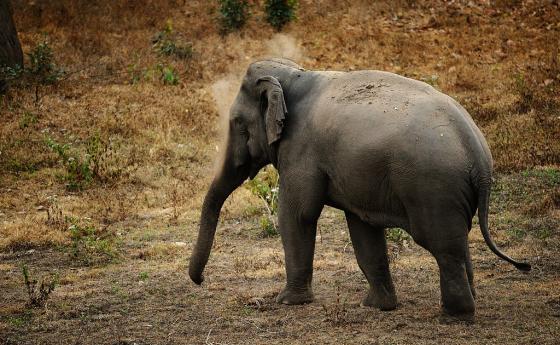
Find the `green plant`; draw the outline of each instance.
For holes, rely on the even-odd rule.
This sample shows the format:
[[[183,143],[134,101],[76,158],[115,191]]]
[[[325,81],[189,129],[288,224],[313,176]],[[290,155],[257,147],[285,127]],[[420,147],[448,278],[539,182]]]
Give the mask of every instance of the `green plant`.
[[[37,78],[38,82],[42,84],[51,84],[57,82],[63,75],[65,72],[54,63],[54,54],[47,40],[44,41],[35,46],[27,55],[29,59],[29,66],[23,71]]]
[[[66,175],[62,176],[67,183],[67,189],[74,191],[78,190],[82,190],[85,186],[91,182],[93,178],[93,174],[90,168],[90,163],[88,159],[84,160],[77,155],[70,153],[70,144],[59,144],[50,137],[46,139],[46,143],[49,148],[58,155],[66,169]]]
[[[250,190],[252,194],[258,197],[262,202],[266,210],[266,214],[261,217],[260,224],[263,236],[268,237],[278,235],[277,215],[279,188],[279,177],[277,171],[271,167],[267,167],[252,180],[246,183],[246,187]]]
[[[24,70],[21,66],[17,65],[13,67],[8,66],[0,64],[0,80],[7,81],[9,81],[14,80],[19,78],[23,75],[24,71]]]
[[[161,31],[156,34],[152,40],[153,47],[160,55],[169,56],[174,56],[178,58],[185,59],[191,58],[193,54],[192,42],[180,43],[177,42],[177,36],[173,30],[172,22],[169,20],[166,24],[165,28]]]
[[[168,66],[158,65],[161,77],[160,78],[162,82],[166,85],[177,85],[179,81],[179,77],[176,71],[172,66]]]
[[[39,283],[36,279],[31,279],[28,267],[25,265],[21,265],[22,272],[24,279],[24,284],[25,284],[29,299],[27,303],[28,307],[37,307],[41,308],[44,307],[50,295],[55,288],[58,281],[58,277],[57,275],[49,277],[48,279],[42,278]]]
[[[29,61],[26,66],[10,66],[0,63],[0,80],[2,84],[0,87],[0,94],[6,89],[6,83],[17,82],[23,85],[36,85],[36,100],[38,100],[39,94],[38,87],[41,85],[53,84],[60,80],[64,75],[65,71],[54,63],[54,53],[47,40],[45,39],[34,47],[27,55]]]
[[[110,261],[116,257],[113,238],[110,233],[100,231],[86,221],[71,217],[67,217],[67,221],[70,225],[68,229],[71,241],[70,252],[71,257],[79,260],[84,264],[88,265]]]
[[[101,180],[101,170],[106,167],[105,161],[110,153],[110,149],[108,143],[101,138],[99,134],[95,134],[86,140],[86,150],[85,154],[72,150],[70,144],[61,144],[48,137],[46,139],[46,144],[52,151],[56,153],[61,160],[66,170],[66,174],[62,177],[67,182],[66,186],[68,190],[75,191],[83,190],[86,187],[96,178]]]
[[[225,33],[240,29],[246,22],[250,14],[249,9],[249,5],[247,0],[217,0],[220,6],[219,10],[220,16],[220,20],[222,31]]]
[[[293,20],[296,19],[296,12],[298,5],[298,0],[265,0],[265,4],[266,20],[277,30],[281,30],[284,25]]]
[[[273,217],[267,217],[263,216],[260,220],[260,225],[262,232],[261,234],[265,237],[273,237],[278,235],[277,225],[274,222],[271,218]]]
[[[147,280],[149,276],[148,272],[147,272],[144,271],[139,274],[139,278],[141,281],[145,281]]]
[[[177,85],[179,82],[179,76],[176,70],[171,66],[166,65],[162,63],[157,63],[154,67],[144,70],[144,79],[150,81],[154,82],[159,81],[166,85]],[[133,84],[138,80],[135,80],[133,75]]]
[[[386,237],[388,241],[394,242],[398,244],[403,244],[405,240],[406,241],[410,241],[410,235],[403,230],[399,228],[390,228],[386,230]]]

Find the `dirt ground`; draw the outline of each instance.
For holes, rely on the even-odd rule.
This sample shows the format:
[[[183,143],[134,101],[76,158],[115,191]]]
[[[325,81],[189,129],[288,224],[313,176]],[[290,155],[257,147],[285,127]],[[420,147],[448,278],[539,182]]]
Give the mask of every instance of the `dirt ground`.
[[[122,224],[127,234],[122,237],[123,258],[116,263],[94,268],[75,267],[65,254],[55,250],[26,251],[2,254],[2,301],[16,309],[6,311],[0,328],[5,344],[349,344],[507,344],[557,344],[560,336],[560,299],[558,292],[560,265],[555,248],[546,248],[541,241],[527,240],[517,246],[507,246],[507,252],[517,257],[526,257],[535,265],[531,273],[522,273],[497,259],[487,248],[477,228],[470,234],[477,291],[477,311],[475,324],[440,324],[438,271],[434,259],[415,244],[391,245],[392,269],[399,299],[397,311],[385,312],[358,306],[366,291],[367,284],[357,266],[341,211],[326,209],[321,219],[316,252],[314,281],[315,303],[302,306],[282,306],[274,303],[274,296],[284,285],[283,254],[279,238],[262,239],[254,221],[244,219],[227,221],[222,224],[207,272],[207,279],[203,287],[198,287],[188,280],[186,273],[188,253],[183,244],[190,248],[196,229],[195,223],[172,227],[146,224]],[[27,298],[21,282],[20,263],[25,263],[36,272],[56,272],[63,277],[44,310],[20,310]],[[165,248],[165,254],[147,255],[155,248]]]
[[[28,80],[15,85],[0,100],[0,344],[515,344],[560,344],[560,59],[560,4],[556,1],[301,1],[297,19],[277,34],[262,17],[262,2],[252,1],[251,16],[243,29],[224,36],[219,31],[216,2],[170,0],[14,1],[15,20],[25,53],[46,40],[53,49],[53,63],[66,71],[55,84],[44,85]],[[202,288],[192,283],[187,276],[188,259],[198,230],[200,206],[211,178],[220,140],[220,115],[226,113],[244,69],[253,60],[270,55],[292,58],[308,69],[380,69],[422,80],[450,95],[466,107],[489,141],[496,167],[490,213],[490,229],[498,245],[512,257],[529,261],[534,269],[527,274],[498,259],[485,245],[476,222],[470,235],[477,295],[475,323],[446,323],[440,320],[439,277],[434,258],[404,235],[389,239],[391,267],[399,301],[398,309],[389,313],[359,306],[368,286],[356,263],[342,211],[326,207],[320,219],[314,266],[314,303],[302,306],[280,306],[273,301],[285,282],[284,259],[279,236],[264,235],[260,219],[266,211],[261,201],[246,187],[239,188],[225,204]],[[57,283],[43,305],[33,307],[24,280],[24,266],[32,280]],[[153,38],[167,29],[176,44],[193,47],[191,56],[163,55]],[[61,152],[78,162],[94,157],[77,172]],[[92,179],[83,178],[84,171],[92,173]]]

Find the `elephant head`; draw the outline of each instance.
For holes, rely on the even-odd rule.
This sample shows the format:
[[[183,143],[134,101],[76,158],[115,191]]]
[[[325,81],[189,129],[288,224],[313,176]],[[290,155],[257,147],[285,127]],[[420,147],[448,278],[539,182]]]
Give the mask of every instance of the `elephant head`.
[[[189,275],[196,284],[201,284],[203,280],[203,271],[209,257],[221,208],[228,196],[248,178],[253,178],[261,168],[270,163],[276,164],[276,155],[278,144],[282,136],[287,109],[285,94],[282,86],[282,82],[291,69],[298,66],[288,60],[271,60],[253,63],[248,69],[243,81],[239,92],[230,110],[225,151],[225,156],[215,176],[205,197],[202,208],[198,238],[189,265]]]

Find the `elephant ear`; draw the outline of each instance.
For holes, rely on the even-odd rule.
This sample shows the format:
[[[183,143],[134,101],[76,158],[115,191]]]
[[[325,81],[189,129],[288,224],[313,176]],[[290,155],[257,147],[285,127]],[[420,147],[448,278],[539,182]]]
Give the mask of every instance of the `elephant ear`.
[[[282,88],[281,85],[277,79],[271,76],[266,76],[258,79],[257,84],[258,86],[262,86],[261,93],[265,98],[266,96],[267,104],[266,109],[262,109],[265,113],[264,117],[265,119],[266,132],[268,144],[271,145],[280,139],[284,125],[285,117],[287,113],[287,109]]]

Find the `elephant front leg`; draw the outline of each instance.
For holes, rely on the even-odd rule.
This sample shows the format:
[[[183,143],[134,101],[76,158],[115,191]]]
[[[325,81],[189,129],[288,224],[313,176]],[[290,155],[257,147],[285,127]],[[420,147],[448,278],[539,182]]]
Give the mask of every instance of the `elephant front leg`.
[[[309,303],[313,301],[312,285],[313,263],[317,220],[323,206],[306,205],[305,201],[295,200],[286,193],[281,192],[279,198],[279,228],[285,254],[285,260],[287,279],[286,287],[277,297],[276,302],[291,305]]]
[[[371,306],[379,308],[381,310],[392,310],[396,308],[397,304],[397,299],[389,268],[386,240],[383,228],[373,227],[362,221],[359,217],[347,211],[346,216],[352,242],[355,252],[359,267],[365,275],[369,283],[370,287],[368,294],[361,304],[364,306]]]

